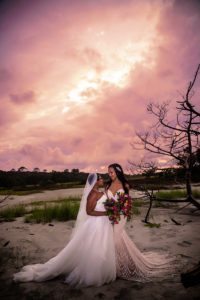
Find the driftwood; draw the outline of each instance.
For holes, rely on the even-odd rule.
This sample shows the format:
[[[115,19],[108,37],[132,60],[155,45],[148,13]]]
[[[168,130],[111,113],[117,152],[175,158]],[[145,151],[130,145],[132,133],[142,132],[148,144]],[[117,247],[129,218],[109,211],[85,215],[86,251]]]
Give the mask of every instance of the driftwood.
[[[181,225],[181,223],[177,221],[173,218],[170,219],[177,225]]]
[[[9,241],[8,241],[4,243],[3,247],[5,247],[11,242]]]
[[[0,203],[2,203],[7,200],[10,196],[10,194],[7,194],[4,198],[0,200]]]
[[[184,273],[181,273],[181,281],[185,288],[199,284],[200,284],[200,261],[197,266],[196,266]]]
[[[147,223],[148,223],[149,215],[153,204],[153,200],[154,202],[155,200],[161,202],[178,203],[188,203],[183,207],[180,208],[175,212],[179,211],[185,207],[191,204],[192,204],[189,200],[185,199],[168,199],[158,198],[153,195],[153,193],[152,193],[148,195],[148,197],[150,201],[149,203],[149,207],[146,215],[145,218],[144,222]],[[176,221],[175,220],[171,218],[172,221],[177,225],[182,225]],[[199,210],[199,208],[198,208],[195,210]]]

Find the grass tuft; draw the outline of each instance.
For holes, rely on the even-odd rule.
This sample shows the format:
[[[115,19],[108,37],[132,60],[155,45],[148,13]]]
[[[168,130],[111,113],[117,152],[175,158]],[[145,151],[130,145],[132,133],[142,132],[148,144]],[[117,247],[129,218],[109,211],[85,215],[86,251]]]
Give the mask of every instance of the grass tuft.
[[[133,202],[133,206],[136,207],[140,207],[144,204],[144,200],[142,200],[134,199]]]
[[[15,219],[15,218],[23,216],[26,212],[26,209],[24,205],[22,204],[18,204],[20,205],[14,205],[16,206],[6,208],[0,211],[0,218],[4,219],[2,220],[5,221],[14,221]]]
[[[25,216],[24,221],[31,223],[45,223],[50,222],[53,220],[63,221],[76,219],[79,208],[80,202],[80,197],[69,197],[67,198],[61,198],[56,200],[44,201],[35,201],[30,203],[14,205],[10,207],[0,210],[0,215],[1,221],[14,221],[15,218]]]
[[[132,211],[134,216],[135,215],[140,215],[141,213],[138,207],[137,206],[133,206]]]
[[[37,200],[27,204],[27,205],[38,206],[44,205],[49,203],[51,204],[55,203],[56,204],[61,203],[76,202],[80,201],[80,197],[76,196],[68,196],[70,197],[63,198],[59,198],[56,200],[41,201],[37,201]]]
[[[48,206],[50,205],[45,204],[43,208],[36,208],[32,210],[31,214],[26,216],[24,221],[28,223],[45,223],[50,222],[54,220],[61,221],[65,221],[72,220],[76,219],[79,208],[79,202],[71,202],[67,201],[69,202],[64,202],[60,204],[54,205]]]
[[[146,223],[145,226],[151,228],[160,228],[161,224],[159,223]]]
[[[186,195],[186,190],[171,190],[167,191],[160,191],[155,194],[157,197],[169,200],[179,198],[186,198],[187,194]],[[199,198],[200,200],[200,191],[199,189],[195,189],[194,188],[193,193],[194,198]]]

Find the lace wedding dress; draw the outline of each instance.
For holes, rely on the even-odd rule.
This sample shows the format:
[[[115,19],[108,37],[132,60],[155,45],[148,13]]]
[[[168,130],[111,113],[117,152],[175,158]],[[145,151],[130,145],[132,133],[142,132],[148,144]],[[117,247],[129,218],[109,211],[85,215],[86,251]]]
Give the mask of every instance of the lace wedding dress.
[[[99,216],[95,217],[86,215],[86,211],[85,207],[87,196],[94,184],[89,187],[84,195],[84,202],[82,199],[80,209],[75,228],[70,241],[57,255],[46,262],[37,264],[27,265],[22,268],[20,272],[14,274],[13,279],[16,282],[22,282],[35,281],[40,282],[52,279],[60,275],[64,275],[64,282],[77,287],[100,286],[106,283],[113,281],[118,277],[129,280],[144,282],[150,281],[156,278],[162,278],[166,274],[172,274],[174,267],[174,260],[167,259],[166,256],[154,252],[142,253],[140,251],[129,237],[125,231],[126,219],[122,217],[119,223],[112,226],[107,216]],[[96,211],[105,211],[103,202],[109,197],[117,200],[117,196],[112,194],[111,190],[107,190],[107,195],[103,194],[101,198],[99,199],[95,208]],[[121,188],[119,191],[123,191]]]
[[[24,266],[20,272],[14,274],[13,280],[16,282],[22,282],[35,281],[39,282],[49,280],[60,275],[66,276],[64,282],[77,287],[94,286],[100,286],[104,284],[116,280],[116,269],[115,254],[113,234],[113,228],[107,216],[97,216],[97,217],[85,215],[84,223],[83,221],[75,231],[71,239],[64,249],[60,251],[57,255],[45,263],[28,265]],[[105,211],[103,203],[106,199],[105,193],[98,201],[95,210],[98,211]]]
[[[175,276],[178,272],[178,261],[176,261],[176,258],[170,259],[167,257],[168,255],[152,252],[143,253],[138,249],[134,243],[129,237],[125,230],[126,220],[122,215],[119,224],[114,224],[114,237],[115,247],[116,263],[116,267],[117,277],[129,280],[144,282],[159,280],[166,278]],[[117,202],[117,193],[114,195],[108,188],[107,195],[110,198],[114,198]],[[124,192],[124,189],[120,189],[116,192]]]

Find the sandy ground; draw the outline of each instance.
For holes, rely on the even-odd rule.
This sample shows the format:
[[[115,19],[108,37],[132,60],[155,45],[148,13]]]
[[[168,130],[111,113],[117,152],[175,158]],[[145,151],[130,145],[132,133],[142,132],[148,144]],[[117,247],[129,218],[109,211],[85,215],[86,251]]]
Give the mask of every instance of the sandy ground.
[[[41,201],[58,200],[65,197],[74,196],[81,197],[81,196],[83,192],[83,188],[73,188],[69,189],[65,189],[51,190],[46,190],[43,192],[26,195],[22,196],[14,195],[10,195],[6,200],[1,203],[0,204],[0,209],[9,206],[17,204],[25,204],[30,203],[34,201]],[[135,198],[142,195],[142,193],[137,191],[131,191],[131,196]],[[5,196],[0,195],[0,200],[5,198]]]
[[[54,256],[68,243],[74,221],[62,222],[52,222],[51,225],[47,224],[25,224],[22,217],[13,222],[5,222],[0,224],[0,260],[1,264],[0,277],[0,283],[1,289],[0,296],[4,299],[30,299],[34,300],[47,299],[51,300],[58,299],[138,299],[158,299],[199,299],[200,291],[200,284],[186,289],[182,284],[179,275],[173,279],[168,279],[161,282],[145,283],[145,284],[117,279],[115,282],[98,288],[92,287],[77,290],[63,283],[63,278],[59,277],[53,280],[41,283],[16,283],[12,282],[12,274],[18,271],[23,265],[33,263],[42,263]],[[141,215],[135,216],[131,222],[127,223],[127,231],[133,241],[141,251],[153,251],[167,253],[172,257],[179,254],[180,260],[180,272],[189,269],[200,261],[200,237],[199,232],[200,218],[198,213],[192,213],[192,207],[183,210],[176,214],[174,214],[175,209],[153,208],[152,214],[154,222],[161,223],[161,228],[151,228],[145,227],[143,222],[141,222],[145,215],[147,208],[141,208]],[[170,216],[174,217],[182,225],[176,225],[171,221]]]
[[[72,196],[76,196],[81,197],[83,190],[83,188],[72,188],[70,189],[66,189],[50,190],[46,190],[43,192],[35,193],[27,195],[21,196],[15,195],[11,195],[1,204],[0,205],[0,209],[1,207],[2,206],[13,205],[21,203],[29,203],[35,201],[42,201],[57,200],[61,198]],[[4,198],[5,196],[0,195],[0,200]]]

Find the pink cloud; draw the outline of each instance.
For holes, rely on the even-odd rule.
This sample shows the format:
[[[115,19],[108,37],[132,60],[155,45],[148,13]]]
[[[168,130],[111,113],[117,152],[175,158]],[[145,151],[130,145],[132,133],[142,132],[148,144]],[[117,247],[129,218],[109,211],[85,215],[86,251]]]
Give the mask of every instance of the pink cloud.
[[[147,112],[146,107],[149,101],[161,102],[170,99],[173,107],[180,96],[178,91],[184,92],[199,62],[200,52],[199,44],[200,40],[199,33],[200,22],[198,1],[177,1],[137,1],[66,1],[33,1],[27,5],[27,1],[22,1],[17,5],[11,1],[1,4],[0,26],[3,30],[0,39],[1,45],[0,54],[3,59],[0,68],[0,123],[2,130],[0,141],[1,145],[0,168],[5,169],[17,168],[24,164],[30,169],[37,167],[50,169],[62,169],[77,167],[83,170],[95,170],[114,162],[119,162],[126,168],[128,159],[140,160],[144,155],[144,151],[133,151],[129,143],[135,142],[135,130],[142,130],[149,126],[153,120]],[[199,88],[195,89],[194,103],[198,103]],[[170,116],[173,120],[173,111]]]
[[[28,91],[26,92],[25,92],[21,94],[10,94],[10,100],[14,103],[18,105],[23,104],[28,104],[36,101],[35,96],[35,95],[34,91]]]

